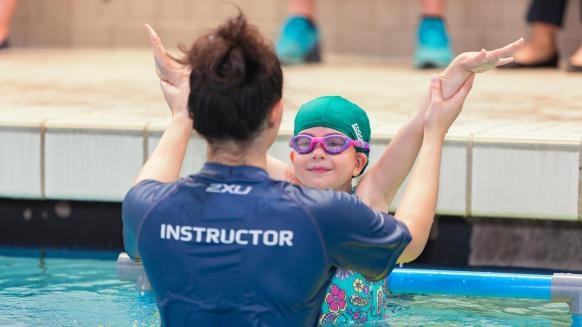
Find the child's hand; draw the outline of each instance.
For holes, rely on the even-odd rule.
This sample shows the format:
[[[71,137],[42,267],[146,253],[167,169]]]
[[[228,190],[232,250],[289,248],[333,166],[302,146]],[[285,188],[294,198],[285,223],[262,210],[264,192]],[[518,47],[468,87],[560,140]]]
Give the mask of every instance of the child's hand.
[[[425,116],[425,133],[428,132],[444,138],[445,134],[461,112],[464,102],[472,87],[475,75],[472,73],[465,81],[465,82],[453,96],[445,100],[442,95],[441,82],[437,75],[431,78],[430,99],[430,104]]]
[[[154,56],[156,68],[156,73],[160,80],[160,84],[166,101],[170,108],[173,117],[180,116],[189,117],[187,105],[189,93],[189,79],[191,68],[180,63],[168,54],[155,30],[147,23],[145,27],[149,35],[150,43]]]
[[[524,41],[523,38],[521,38],[501,48],[489,51],[483,49],[479,52],[468,52],[462,53],[455,58],[453,64],[457,63],[464,70],[475,73],[481,73],[496,67],[507,64],[513,61],[512,54],[523,45]]]

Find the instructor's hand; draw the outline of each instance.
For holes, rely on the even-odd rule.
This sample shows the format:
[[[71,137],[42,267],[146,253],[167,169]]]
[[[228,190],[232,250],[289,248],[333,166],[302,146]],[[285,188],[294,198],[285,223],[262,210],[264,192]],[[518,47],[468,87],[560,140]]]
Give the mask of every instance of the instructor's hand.
[[[451,97],[447,99],[443,99],[440,79],[436,75],[431,78],[431,84],[430,97],[431,101],[428,109],[425,115],[425,136],[427,132],[431,135],[435,134],[440,137],[444,137],[453,123],[461,112],[464,102],[472,87],[475,75],[476,74],[471,74],[465,81],[459,90]]]
[[[166,101],[170,108],[173,117],[182,116],[189,117],[187,104],[190,90],[189,85],[189,80],[191,68],[182,64],[168,54],[159,37],[153,28],[149,24],[145,24],[145,28],[149,35],[150,43],[153,52],[157,76],[160,78],[160,84]]]

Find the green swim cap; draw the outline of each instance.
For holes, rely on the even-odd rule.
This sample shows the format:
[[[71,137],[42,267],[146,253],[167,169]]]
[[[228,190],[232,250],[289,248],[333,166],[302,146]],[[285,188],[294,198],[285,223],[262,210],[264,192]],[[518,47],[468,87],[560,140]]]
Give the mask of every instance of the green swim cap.
[[[365,111],[357,105],[340,96],[323,96],[312,100],[302,105],[296,115],[294,122],[294,136],[306,129],[314,127],[324,127],[336,130],[344,134],[354,140],[361,140],[369,143],[371,132],[369,120]],[[363,149],[355,148],[359,152],[363,152],[369,159],[369,153]],[[363,173],[368,163],[361,172]]]

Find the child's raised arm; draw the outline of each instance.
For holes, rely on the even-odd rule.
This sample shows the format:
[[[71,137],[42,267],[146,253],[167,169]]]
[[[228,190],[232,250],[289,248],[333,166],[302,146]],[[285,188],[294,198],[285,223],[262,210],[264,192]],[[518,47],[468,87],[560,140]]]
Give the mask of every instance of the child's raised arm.
[[[524,44],[523,38],[521,38],[501,48],[489,51],[483,49],[477,52],[465,52],[458,55],[440,75],[442,86],[442,92],[443,98],[447,99],[458,91],[468,77],[473,73],[481,73],[509,63],[513,61],[512,54]],[[428,94],[427,99],[428,102]]]
[[[422,97],[417,110],[411,118],[400,128],[376,163],[371,166],[358,185],[357,194],[364,202],[375,209],[387,211],[398,189],[410,171],[415,161],[423,141],[423,133],[425,114],[430,103],[430,90],[427,90],[426,94]],[[466,52],[459,55],[452,62],[440,75],[442,90],[442,98],[447,99],[456,93],[471,75],[493,69],[494,67],[506,64],[514,60],[510,55],[523,45],[523,39],[522,38],[501,48],[489,51],[483,50],[479,52]]]

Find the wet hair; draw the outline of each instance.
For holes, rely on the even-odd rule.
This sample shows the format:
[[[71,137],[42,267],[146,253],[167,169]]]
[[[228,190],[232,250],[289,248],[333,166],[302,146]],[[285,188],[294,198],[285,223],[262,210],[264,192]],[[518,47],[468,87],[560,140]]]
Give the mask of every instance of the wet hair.
[[[282,95],[283,75],[281,65],[270,43],[263,38],[256,27],[248,24],[240,9],[238,16],[230,19],[211,32],[197,39],[186,55],[184,62],[192,67],[190,78],[190,92],[188,100],[189,113],[194,122],[194,129],[211,144],[223,141],[235,141],[241,143],[250,141],[267,127],[267,115]]]

